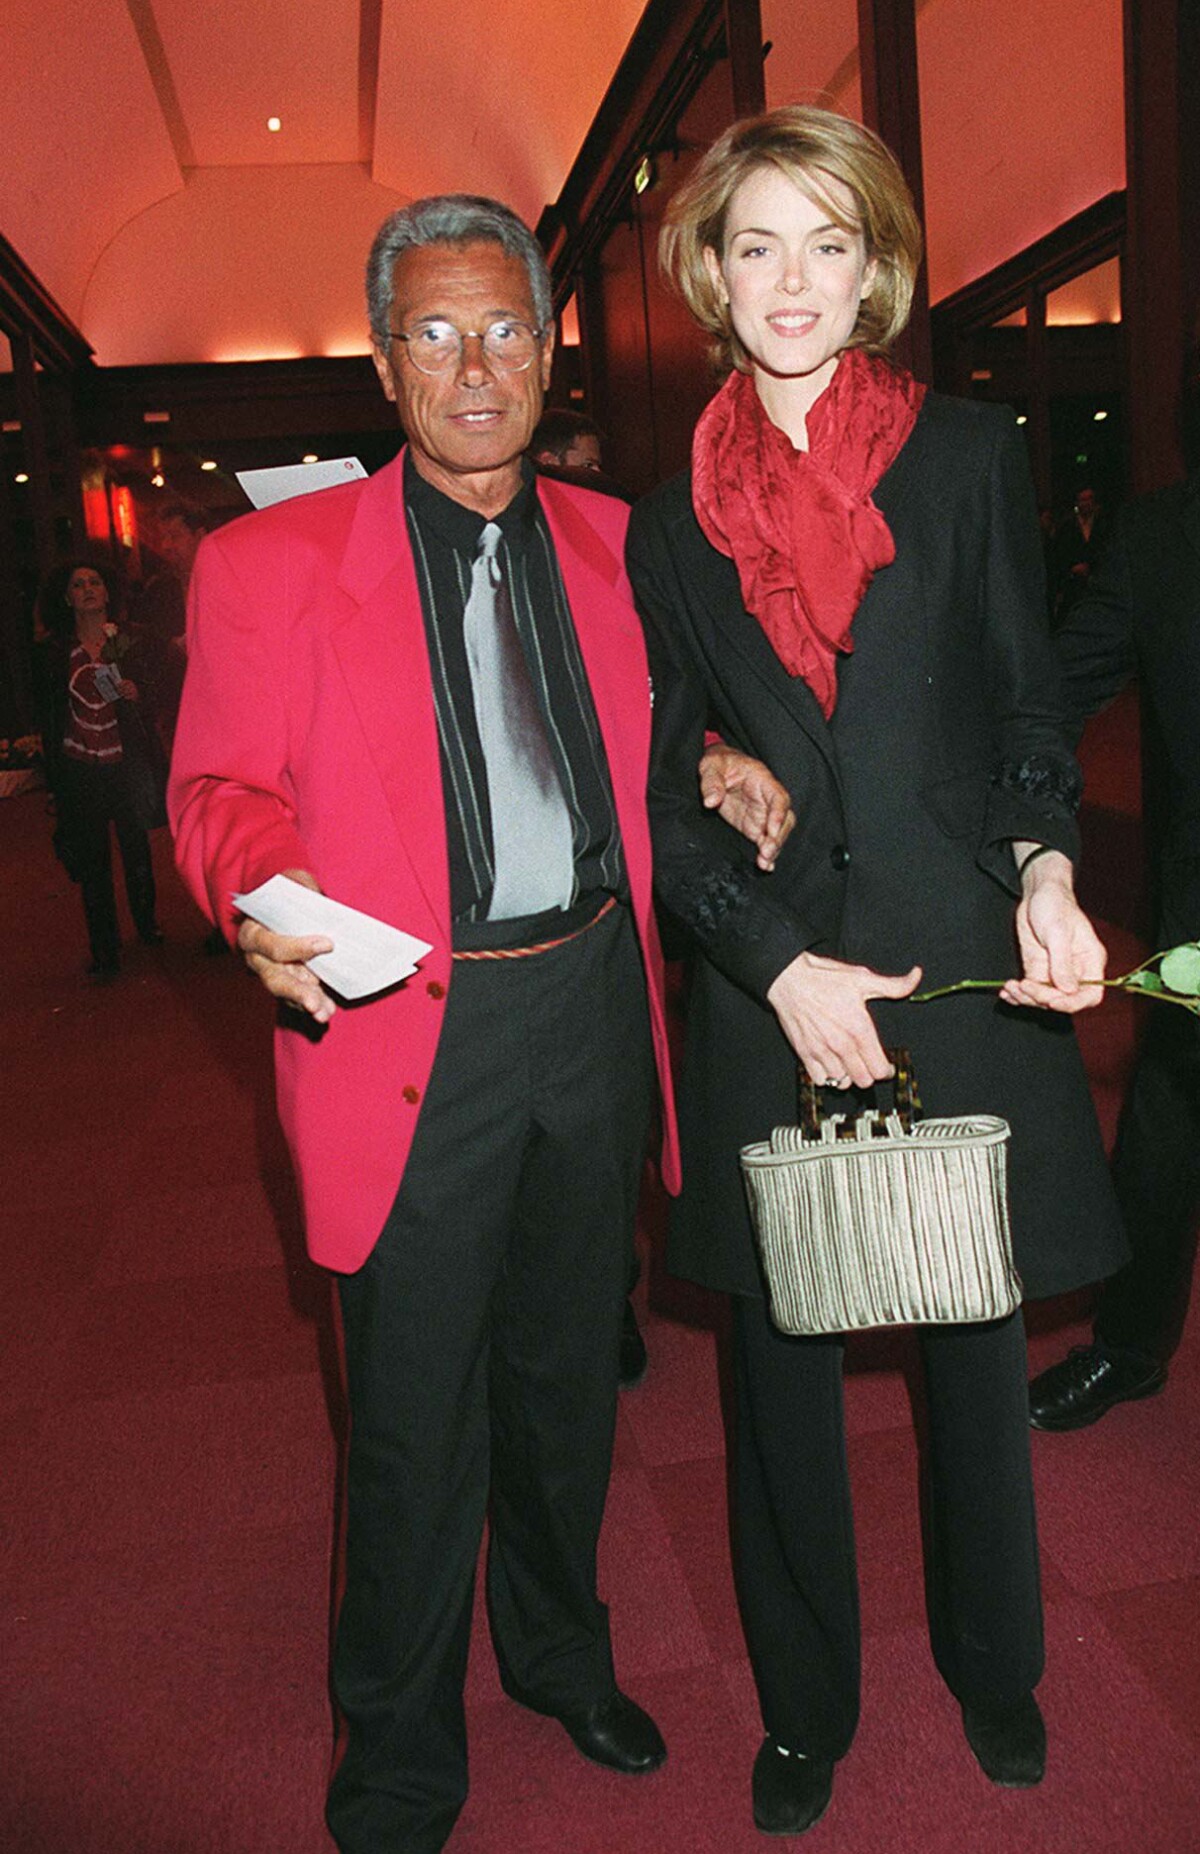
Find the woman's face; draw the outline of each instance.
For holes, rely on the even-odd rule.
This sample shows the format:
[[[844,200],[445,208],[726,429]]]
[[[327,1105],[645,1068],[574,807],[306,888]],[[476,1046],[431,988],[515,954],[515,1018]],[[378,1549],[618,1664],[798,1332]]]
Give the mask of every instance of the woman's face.
[[[100,573],[91,568],[79,567],[72,572],[67,585],[67,601],[78,619],[106,612],[108,605],[107,587]]]
[[[854,329],[861,302],[870,294],[876,276],[876,260],[868,258],[862,231],[848,232],[780,170],[772,166],[756,170],[736,189],[727,212],[723,254],[707,247],[704,257],[720,300],[728,305],[732,326],[752,362],[756,375],[806,380],[812,399],[826,386]],[[821,174],[820,185],[850,225],[856,221],[853,196],[841,182]]]

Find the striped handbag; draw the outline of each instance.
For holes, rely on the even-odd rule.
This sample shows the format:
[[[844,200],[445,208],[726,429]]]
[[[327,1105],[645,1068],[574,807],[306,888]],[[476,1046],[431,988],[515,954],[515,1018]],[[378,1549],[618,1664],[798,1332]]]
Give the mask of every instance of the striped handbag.
[[[1021,1285],[1012,1263],[1006,1180],[1008,1123],[990,1115],[922,1120],[908,1051],[893,1050],[896,1101],[893,1111],[823,1117],[813,1083],[802,1078],[801,1125],[777,1127],[769,1140],[742,1148],[741,1163],[776,1327],[790,1335],[833,1334],[870,1327],[990,1321],[1007,1316],[1021,1303]]]

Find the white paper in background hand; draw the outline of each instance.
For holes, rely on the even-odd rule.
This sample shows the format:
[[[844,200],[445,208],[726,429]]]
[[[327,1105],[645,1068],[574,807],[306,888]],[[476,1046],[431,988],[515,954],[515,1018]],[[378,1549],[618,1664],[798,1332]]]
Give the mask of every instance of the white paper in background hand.
[[[433,950],[431,945],[388,924],[278,874],[252,892],[233,896],[234,907],[274,932],[292,936],[324,935],[334,942],[334,951],[311,958],[307,963],[318,979],[347,1000],[367,998],[400,982],[416,971],[418,961]]]
[[[102,661],[95,664],[94,685],[97,692],[104,701],[113,702],[120,698],[121,673],[117,666],[109,662]]]

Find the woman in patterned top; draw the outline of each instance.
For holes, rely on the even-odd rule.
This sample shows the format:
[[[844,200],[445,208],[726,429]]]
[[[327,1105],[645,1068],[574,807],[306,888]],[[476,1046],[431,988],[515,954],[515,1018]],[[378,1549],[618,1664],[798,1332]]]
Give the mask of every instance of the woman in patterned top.
[[[113,879],[110,826],[115,828],[122,859],[127,900],[139,937],[147,945],[160,941],[148,829],[161,821],[165,770],[152,716],[152,683],[145,651],[135,635],[118,623],[118,586],[107,568],[80,560],[55,570],[42,593],[41,613],[49,635],[44,646],[41,681],[42,729],[48,781],[56,802],[55,848],[69,873],[80,885],[91,953],[89,975],[104,981],[119,972],[120,944]]]

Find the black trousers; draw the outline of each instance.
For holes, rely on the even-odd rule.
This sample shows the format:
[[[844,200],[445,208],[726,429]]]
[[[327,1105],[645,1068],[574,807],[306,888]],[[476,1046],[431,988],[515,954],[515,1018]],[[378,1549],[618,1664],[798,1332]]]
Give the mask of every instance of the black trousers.
[[[1103,1344],[1165,1363],[1177,1347],[1186,1315],[1195,1257],[1197,1216],[1200,1212],[1200,1022],[1180,1008],[1149,1006],[1139,1057],[1123,1109],[1114,1156],[1113,1177],[1132,1252],[1131,1261],[1105,1284],[1097,1310],[1095,1333]]]
[[[763,1301],[737,1297],[734,1331],[737,1414],[733,1526],[735,1579],[766,1732],[783,1744],[812,1756],[839,1759],[849,1749],[859,1717],[860,1627],[853,1521],[844,1436],[841,1338],[790,1338],[777,1333]],[[918,1328],[928,1405],[926,1588],[935,1664],[959,1700],[1003,1702],[1033,1690],[1043,1669],[1042,1615],[1030,1457],[1024,1333],[1019,1315],[989,1325]]]
[[[606,1610],[597,1596],[595,1558],[611,1463],[621,1322],[653,1075],[642,963],[628,912],[621,907],[569,944],[530,959],[456,964],[446,1018],[413,1149],[391,1216],[363,1270],[340,1281],[351,1417],[347,1494],[347,1577],[334,1654],[334,1687],[348,1726],[347,1752],[329,1792],[328,1821],[343,1854],[430,1854],[443,1847],[468,1791],[463,1697],[475,1569],[486,1511],[491,1511],[486,1592],[493,1640],[505,1691],[532,1708],[558,1714],[595,1703],[615,1686]]]
[[[65,761],[59,791],[60,822],[69,840],[73,871],[79,882],[92,959],[99,965],[111,967],[119,962],[120,941],[113,876],[110,825],[115,831],[121,855],[127,901],[138,933],[147,937],[155,931],[156,893],[148,833],[137,818],[120,763],[92,769]]]

